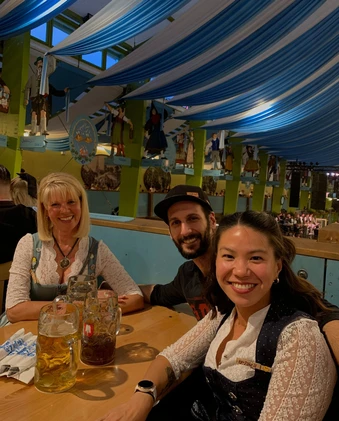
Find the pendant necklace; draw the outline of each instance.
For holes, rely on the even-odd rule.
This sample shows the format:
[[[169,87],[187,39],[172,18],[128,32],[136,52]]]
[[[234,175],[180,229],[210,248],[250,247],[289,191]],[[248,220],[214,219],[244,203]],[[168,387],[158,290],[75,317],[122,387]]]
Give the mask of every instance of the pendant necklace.
[[[67,255],[65,255],[63,251],[61,249],[56,239],[53,234],[53,238],[59,250],[64,257],[60,260],[59,265],[62,269],[67,269],[70,265],[70,260],[68,257],[72,252],[79,240],[79,238],[77,238],[71,249]]]

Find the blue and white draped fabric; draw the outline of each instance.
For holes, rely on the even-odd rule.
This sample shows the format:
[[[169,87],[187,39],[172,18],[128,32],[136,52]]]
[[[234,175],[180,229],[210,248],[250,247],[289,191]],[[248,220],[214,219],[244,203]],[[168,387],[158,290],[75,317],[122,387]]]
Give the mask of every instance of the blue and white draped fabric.
[[[288,91],[284,93],[279,97],[255,107],[248,111],[221,119],[214,120],[202,127],[215,128],[227,128],[231,130],[237,130],[245,131],[249,127],[253,127],[254,124],[258,125],[260,123],[261,127],[261,131],[268,130],[267,124],[271,124],[275,117],[286,115],[291,111],[295,113],[300,105],[313,98],[316,98],[316,105],[313,109],[309,109],[311,113],[315,112],[319,109],[320,103],[318,99],[318,95],[325,91],[325,104],[332,98],[332,89],[327,90],[328,87],[332,87],[338,85],[339,63],[339,55],[338,55],[319,70]],[[299,114],[295,114],[296,119]]]
[[[277,76],[256,88],[235,97],[225,100],[211,103],[206,105],[194,106],[182,113],[182,116],[190,120],[210,120],[218,119],[246,112],[265,102],[275,101],[275,99],[314,74],[320,69],[324,69],[330,60],[334,66],[338,63],[339,45],[339,34],[329,40],[320,48],[312,48],[312,54],[297,62],[291,67],[283,71]]]
[[[191,0],[113,0],[102,9],[83,25],[58,44],[51,49],[48,54],[61,55],[74,55],[87,54],[110,47],[135,36],[162,21]]]
[[[333,103],[326,105],[319,111],[306,118],[302,119],[278,129],[255,133],[245,133],[239,132],[233,137],[246,138],[243,142],[252,144],[257,143],[268,152],[290,160],[298,159],[318,162],[322,165],[333,165],[338,164],[339,152],[338,146],[339,132],[339,104],[337,100],[334,106]]]
[[[222,129],[227,127],[229,130],[245,132],[262,132],[275,129],[281,127],[294,123],[312,115],[315,114],[323,108],[330,105],[334,106],[338,103],[339,87],[339,80],[337,76],[335,80],[328,84],[305,101],[291,109],[275,116],[269,115],[270,113],[269,109],[255,114],[241,120],[232,121],[229,117],[224,119],[215,121],[208,123],[201,127],[205,128]],[[255,110],[251,110],[250,114],[255,112]]]
[[[245,23],[253,18],[275,0],[262,0],[258,2],[248,2],[248,0],[200,0],[162,31],[154,36],[146,43],[140,46],[130,54],[110,68],[96,76],[90,81],[100,85],[121,84],[143,80],[147,78],[156,76],[177,66],[199,55],[219,42],[236,31]]]
[[[234,33],[200,56],[156,78],[147,84],[130,93],[127,97],[145,99],[183,94],[172,99],[171,103],[178,105],[197,105],[225,99],[247,91],[277,75],[282,66],[287,67],[291,66],[305,54],[310,53],[310,43],[322,45],[328,37],[332,37],[338,30],[337,20],[338,16],[338,0],[332,0],[322,1],[310,0],[306,2],[299,0],[295,1],[277,1],[272,3],[261,13]],[[237,75],[241,82],[241,86],[236,85],[238,92],[233,88]],[[213,96],[209,91],[214,87]]]
[[[338,120],[339,107],[332,105],[323,109],[314,116],[313,115],[309,117],[285,127],[260,133],[238,133],[233,136],[241,138],[247,137],[245,143],[275,146],[287,145],[292,144],[303,143],[304,139],[312,136],[317,141],[332,134],[336,134],[339,126],[339,118]]]
[[[0,41],[26,32],[50,20],[71,6],[77,0],[5,0],[0,6]]]

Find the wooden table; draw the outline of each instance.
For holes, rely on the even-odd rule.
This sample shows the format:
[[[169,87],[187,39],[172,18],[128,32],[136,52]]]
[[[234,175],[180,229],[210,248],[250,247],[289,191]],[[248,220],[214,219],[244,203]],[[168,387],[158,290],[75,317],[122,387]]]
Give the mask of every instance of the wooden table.
[[[114,365],[98,367],[87,366],[80,363],[77,376],[77,383],[73,388],[66,392],[58,394],[47,394],[37,391],[33,385],[25,385],[16,380],[0,377],[0,421],[15,421],[19,420],[30,421],[58,421],[95,420],[107,413],[111,408],[127,400],[131,395],[137,382],[141,379],[150,363],[161,350],[175,341],[187,331],[196,324],[196,319],[180,306],[175,310],[155,306],[133,314],[123,316],[121,329],[117,339],[116,359]],[[37,333],[37,322],[20,322],[0,329],[0,345],[20,328],[24,327],[26,332]]]

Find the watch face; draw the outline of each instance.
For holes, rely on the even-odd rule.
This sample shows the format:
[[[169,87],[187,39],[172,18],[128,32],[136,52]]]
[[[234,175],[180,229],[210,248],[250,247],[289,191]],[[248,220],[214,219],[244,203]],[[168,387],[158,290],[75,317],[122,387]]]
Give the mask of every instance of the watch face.
[[[143,388],[150,389],[154,387],[154,383],[151,381],[147,380],[143,380],[138,383],[138,386]]]

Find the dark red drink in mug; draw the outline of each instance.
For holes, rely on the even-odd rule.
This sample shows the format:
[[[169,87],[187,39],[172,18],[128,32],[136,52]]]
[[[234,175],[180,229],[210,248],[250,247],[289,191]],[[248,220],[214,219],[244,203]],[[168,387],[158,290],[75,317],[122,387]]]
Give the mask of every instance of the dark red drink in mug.
[[[121,315],[121,310],[118,305],[118,299],[117,295],[114,291],[106,290],[99,290],[97,299],[90,299],[84,310],[83,321],[83,328],[81,344],[81,361],[86,364],[91,365],[105,365],[113,362],[115,356],[116,336],[119,331]]]

